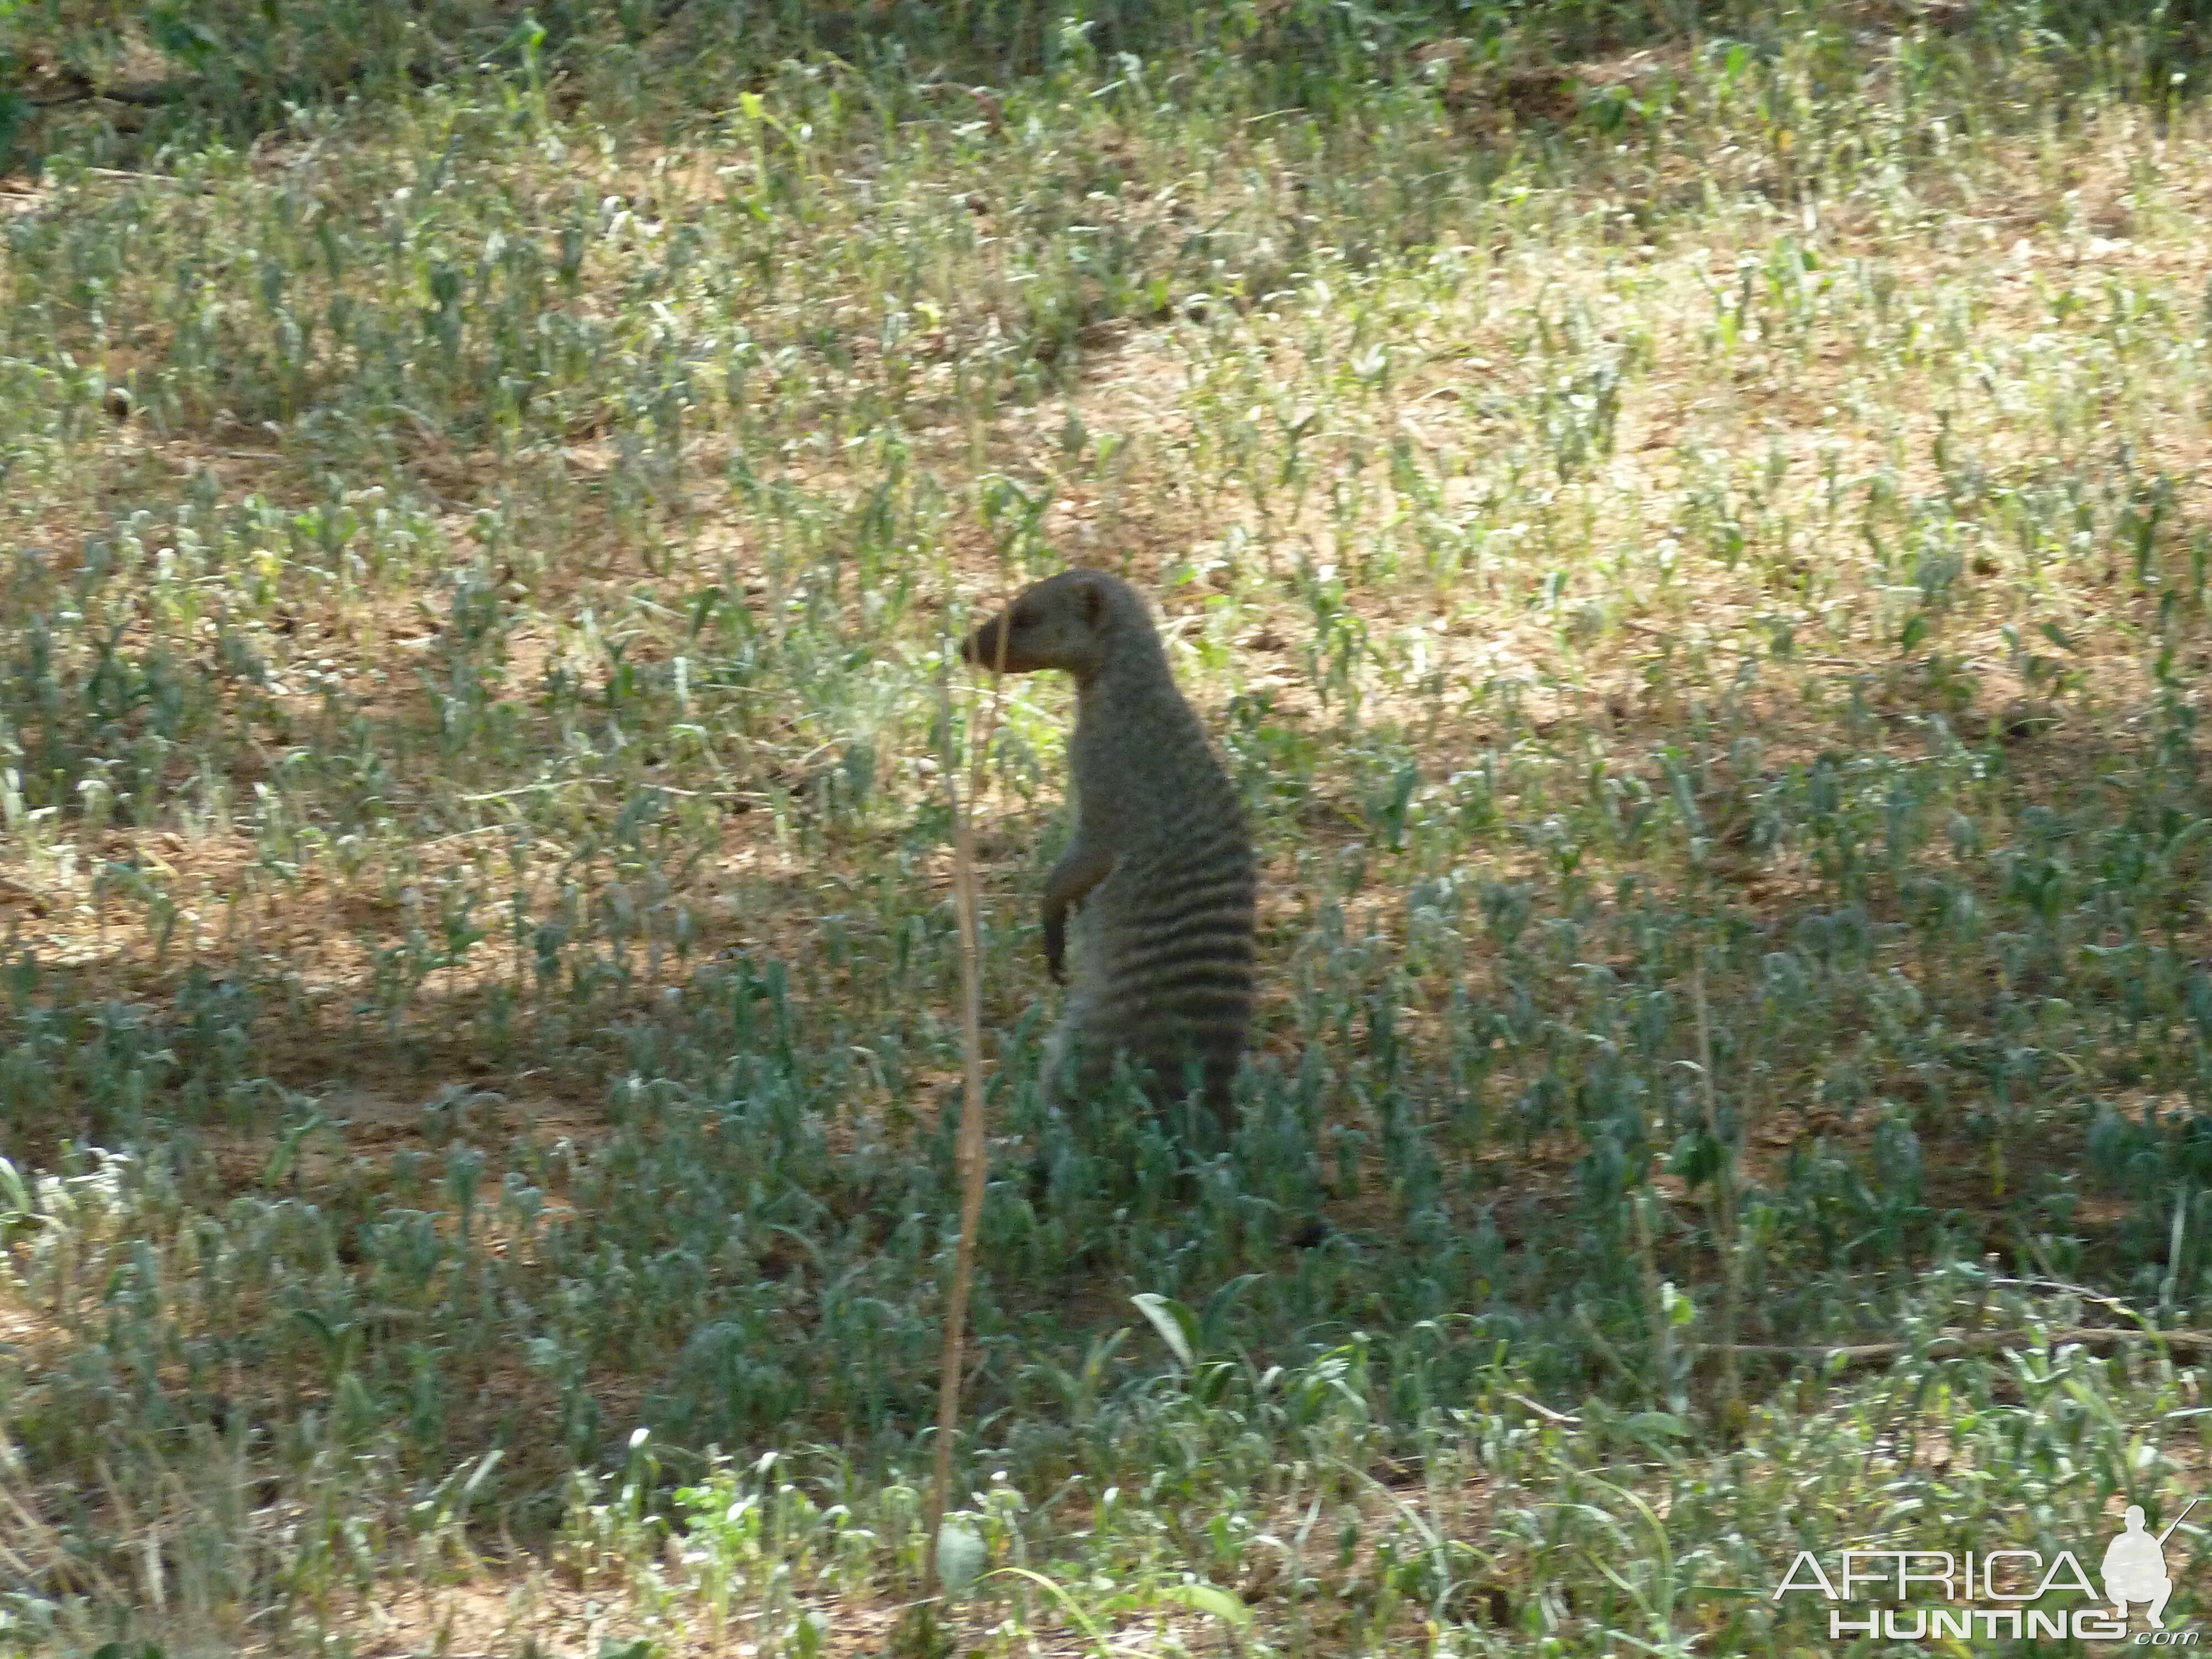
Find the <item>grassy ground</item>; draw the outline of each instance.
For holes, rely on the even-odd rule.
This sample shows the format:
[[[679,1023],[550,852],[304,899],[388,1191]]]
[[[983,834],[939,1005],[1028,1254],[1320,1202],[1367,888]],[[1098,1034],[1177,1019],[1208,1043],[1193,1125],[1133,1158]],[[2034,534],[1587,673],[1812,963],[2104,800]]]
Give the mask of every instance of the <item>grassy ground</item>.
[[[2101,1549],[2129,1501],[2164,1526],[2205,1477],[2200,1319],[2212,1298],[2212,837],[2196,728],[2212,658],[2212,135],[2189,39],[2153,13],[1932,8],[1113,10],[552,8],[535,17],[461,5],[0,9],[0,1650],[91,1655],[873,1653],[922,1590],[919,1514],[956,1209],[957,962],[942,773],[985,731],[983,979],[994,1146],[960,1481],[985,1571],[948,1615],[963,1653],[1829,1651],[1825,1604],[1769,1596],[1800,1548]],[[1253,810],[1264,857],[1262,1030],[1234,1148],[1193,1170],[1165,1131],[1109,1100],[1062,1122],[1038,1109],[1038,880],[1061,838],[1065,686],[947,673],[947,641],[1008,587],[1074,562],[1140,580]],[[2186,1620],[2212,1537],[2191,1519],[2166,1547]]]

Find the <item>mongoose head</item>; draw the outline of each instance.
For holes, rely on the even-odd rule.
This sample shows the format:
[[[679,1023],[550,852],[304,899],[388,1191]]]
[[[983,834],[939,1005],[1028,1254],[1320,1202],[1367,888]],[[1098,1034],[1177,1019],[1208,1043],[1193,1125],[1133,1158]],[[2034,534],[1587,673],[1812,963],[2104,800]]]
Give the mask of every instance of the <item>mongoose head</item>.
[[[1006,612],[977,628],[963,644],[960,653],[969,664],[1012,673],[1060,668],[1085,679],[1098,672],[1110,659],[1118,641],[1135,631],[1151,636],[1154,628],[1142,597],[1129,584],[1108,572],[1073,568],[1041,581],[1021,592]]]

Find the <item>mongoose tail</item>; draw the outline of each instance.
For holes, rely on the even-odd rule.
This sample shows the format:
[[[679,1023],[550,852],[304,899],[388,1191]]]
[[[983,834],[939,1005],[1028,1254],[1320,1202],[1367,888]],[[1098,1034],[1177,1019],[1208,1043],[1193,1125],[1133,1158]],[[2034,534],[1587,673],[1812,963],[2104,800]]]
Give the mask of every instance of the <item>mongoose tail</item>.
[[[1036,584],[963,642],[962,656],[973,665],[1012,673],[1060,669],[1076,678],[1079,707],[1068,750],[1077,816],[1073,839],[1045,881],[1042,917],[1048,965],[1056,979],[1065,977],[1067,912],[1083,907],[1087,941],[1053,1051],[1073,1053],[1086,1087],[1109,1074],[1117,1049],[1153,1072],[1155,1098],[1175,1096],[1194,1066],[1206,1100],[1226,1125],[1230,1089],[1246,1044],[1255,956],[1255,863],[1241,805],[1196,716],[1176,688],[1146,600],[1125,581],[1103,571],[1074,569]]]

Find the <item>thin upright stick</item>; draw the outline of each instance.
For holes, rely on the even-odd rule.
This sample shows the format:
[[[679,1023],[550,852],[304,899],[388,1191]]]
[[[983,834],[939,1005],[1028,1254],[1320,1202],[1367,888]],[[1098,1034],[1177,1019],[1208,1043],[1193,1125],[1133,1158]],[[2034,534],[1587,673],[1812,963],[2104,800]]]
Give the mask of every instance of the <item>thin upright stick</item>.
[[[935,1464],[925,1538],[925,1583],[934,1594],[938,1535],[949,1497],[954,1438],[959,1420],[964,1352],[964,1326],[972,1283],[975,1240],[985,1185],[985,1145],[981,1047],[979,957],[971,829],[954,776],[948,767],[945,780],[953,817],[955,900],[961,965],[963,1064],[963,1107],[957,1143],[957,1159],[962,1178],[962,1206],[952,1284],[945,1312]]]
[[[1710,1014],[1705,987],[1703,942],[1694,945],[1692,989],[1705,1127],[1716,1145],[1718,1159],[1714,1173],[1714,1228],[1723,1269],[1720,1357],[1721,1365],[1720,1394],[1723,1418],[1733,1429],[1741,1408],[1741,1383],[1737,1346],[1740,1322],[1742,1264],[1736,1212],[1738,1142],[1722,1143],[1712,1047]]]
[[[938,1542],[951,1485],[953,1443],[959,1420],[964,1355],[964,1328],[972,1285],[975,1245],[985,1185],[986,1166],[980,1000],[980,956],[972,828],[949,751],[942,769],[952,820],[955,903],[961,974],[963,1071],[963,1106],[957,1150],[962,1181],[962,1204],[953,1279],[945,1313],[934,1472],[925,1524],[924,1594],[936,1594]],[[982,754],[990,738],[988,722],[975,735],[971,748],[971,801],[979,791]],[[940,679],[941,725],[949,747],[952,729],[949,686]],[[1006,636],[1001,629],[1000,644],[1002,666]]]

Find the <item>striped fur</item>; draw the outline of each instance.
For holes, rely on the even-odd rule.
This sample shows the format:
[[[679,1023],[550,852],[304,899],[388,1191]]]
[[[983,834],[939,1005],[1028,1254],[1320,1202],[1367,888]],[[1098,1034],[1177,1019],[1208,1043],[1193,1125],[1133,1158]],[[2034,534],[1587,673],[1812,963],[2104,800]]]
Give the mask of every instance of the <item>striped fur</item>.
[[[978,665],[1018,672],[1062,668],[1076,677],[1079,707],[1069,748],[1077,833],[1046,881],[1044,915],[1048,966],[1062,975],[1067,911],[1078,905],[1072,988],[1045,1056],[1052,1078],[1071,1070],[1079,1089],[1097,1088],[1122,1053],[1148,1077],[1148,1091],[1157,1103],[1182,1101],[1193,1073],[1222,1130],[1229,1128],[1231,1088],[1247,1042],[1255,967],[1255,863],[1242,807],[1194,714],[1176,687],[1148,608],[1135,588],[1104,571],[1072,570],[1035,585],[963,643],[963,656]]]

